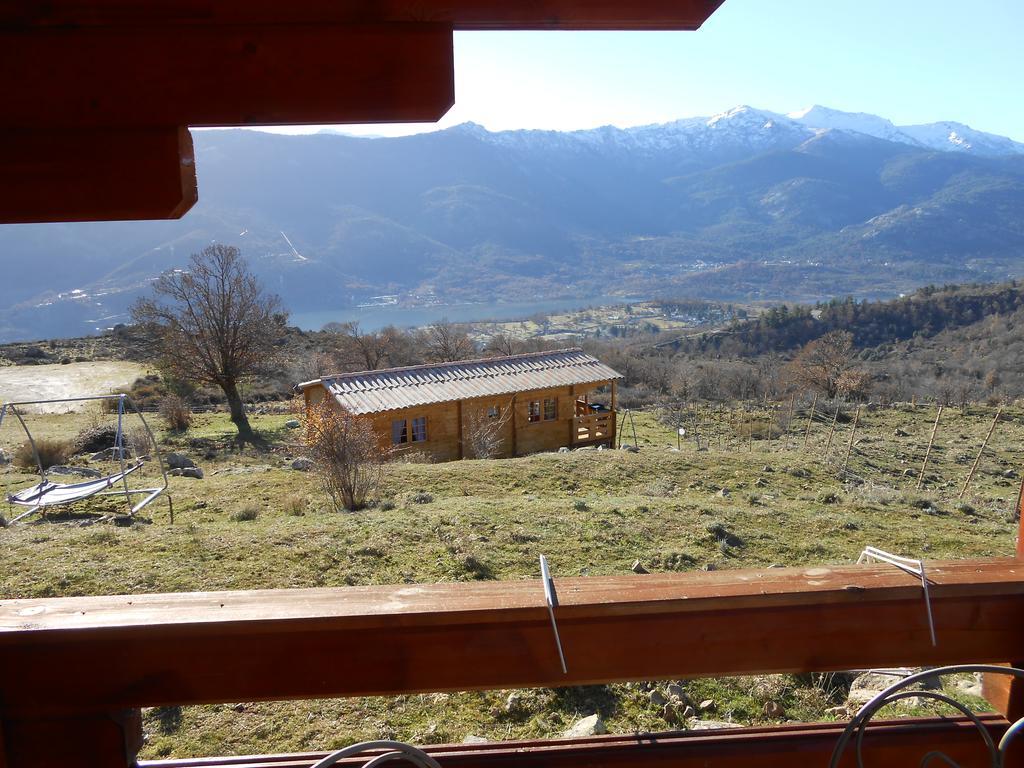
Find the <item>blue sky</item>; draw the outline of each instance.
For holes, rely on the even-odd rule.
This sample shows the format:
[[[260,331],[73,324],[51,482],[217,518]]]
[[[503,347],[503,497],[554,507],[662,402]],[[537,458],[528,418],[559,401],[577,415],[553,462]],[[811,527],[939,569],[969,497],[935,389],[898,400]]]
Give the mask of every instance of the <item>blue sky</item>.
[[[956,3],[946,0],[727,0],[697,32],[659,33],[495,33],[457,33],[456,38],[456,105],[440,123],[441,127],[471,120],[494,130],[518,128],[576,129],[608,124],[628,126],[717,113],[740,104],[788,113],[817,103],[841,110],[879,114],[901,124],[954,120],[1024,142],[1024,0],[978,0]],[[354,133],[393,134],[435,129],[431,126],[378,126],[344,128]]]

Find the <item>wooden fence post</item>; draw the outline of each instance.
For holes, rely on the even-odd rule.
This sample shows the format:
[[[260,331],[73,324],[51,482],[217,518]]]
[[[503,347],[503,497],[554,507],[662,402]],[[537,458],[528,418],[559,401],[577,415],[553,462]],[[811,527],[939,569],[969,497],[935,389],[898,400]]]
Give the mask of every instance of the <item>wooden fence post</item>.
[[[958,499],[962,499],[968,488],[976,471],[988,442],[991,437],[998,422],[1001,416],[1001,409],[999,407],[988,432],[978,453],[970,471],[958,496]]]
[[[827,441],[823,456],[823,459],[827,459],[828,454],[833,438],[838,416],[839,407],[837,403],[832,423],[828,434]]]
[[[859,422],[859,418],[862,406],[858,405],[855,415],[855,417],[847,450],[842,469],[842,475],[846,473],[854,442],[857,427]]]
[[[927,465],[936,435],[939,422],[942,412],[943,406],[939,405],[936,417],[930,437],[916,487],[916,490],[920,490],[922,486]]]
[[[806,427],[803,444],[803,450],[806,450],[810,431],[814,416],[818,394],[815,391],[812,404]]]
[[[982,683],[983,697],[999,712],[1012,722],[1024,717],[1024,681],[1002,675],[984,674]],[[1024,478],[1022,480],[1017,502],[1018,534],[1016,554],[1018,560],[1024,559],[1024,519],[1021,514],[1024,500]],[[1010,665],[1019,668],[1024,668],[1024,661],[1018,660]]]

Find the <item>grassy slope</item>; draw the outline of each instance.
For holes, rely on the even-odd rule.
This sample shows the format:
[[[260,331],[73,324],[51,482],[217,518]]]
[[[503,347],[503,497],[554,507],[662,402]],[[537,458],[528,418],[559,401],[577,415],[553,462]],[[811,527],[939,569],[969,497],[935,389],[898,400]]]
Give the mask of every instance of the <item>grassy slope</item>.
[[[287,457],[299,453],[281,416],[256,417],[254,425],[272,439],[270,451],[226,451],[231,427],[222,416],[202,416],[188,437],[168,441],[189,451],[208,472],[205,481],[172,478],[177,523],[168,526],[165,504],[151,506],[153,523],[124,527],[39,523],[0,530],[0,596],[10,597],[465,580],[537,578],[537,554],[547,554],[555,575],[626,573],[636,558],[652,571],[816,563],[850,563],[865,544],[937,558],[1010,554],[1013,548],[1017,480],[1002,476],[1007,467],[1022,467],[1022,413],[1013,411],[997,431],[964,505],[955,496],[991,419],[991,411],[945,412],[926,491],[920,496],[902,470],[919,466],[934,412],[906,409],[864,413],[852,465],[869,483],[846,488],[821,456],[827,429],[817,425],[806,454],[793,436],[786,451],[736,440],[721,451],[669,450],[676,437],[647,414],[636,419],[641,452],[585,452],[537,455],[513,460],[391,465],[381,495],[396,505],[352,514],[328,511],[311,475],[287,469]],[[458,741],[470,733],[499,738],[558,734],[579,715],[600,710],[612,731],[659,730],[669,726],[650,702],[647,683],[558,690],[425,695],[385,699],[221,705],[153,710],[147,714],[147,756],[216,754],[323,748],[382,735],[425,742]],[[781,701],[790,719],[815,718],[843,697],[787,675],[759,678],[686,682],[691,700],[715,699],[717,718],[760,723],[764,700]],[[36,417],[40,435],[70,434],[94,416]],[[0,432],[0,447],[8,448],[21,438],[7,423]],[[850,427],[847,423],[834,438],[833,458],[845,449]],[[32,481],[30,476],[0,471],[7,488]],[[738,547],[719,543],[721,526],[740,540]],[[255,507],[256,520],[236,521],[237,512]]]

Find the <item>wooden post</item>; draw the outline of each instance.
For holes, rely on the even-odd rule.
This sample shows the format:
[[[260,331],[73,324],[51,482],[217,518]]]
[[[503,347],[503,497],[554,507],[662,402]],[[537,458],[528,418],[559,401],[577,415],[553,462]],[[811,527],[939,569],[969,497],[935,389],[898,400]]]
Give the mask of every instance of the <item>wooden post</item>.
[[[748,430],[748,452],[752,453],[753,447],[753,427],[754,421],[751,413],[746,416],[746,423]]]
[[[517,428],[518,416],[517,410],[516,395],[513,394],[510,405],[511,411],[512,435],[512,457],[518,456]]]
[[[815,393],[812,401],[812,405],[806,426],[803,444],[803,450],[806,452],[809,435],[815,412],[817,397],[819,396]]]
[[[767,444],[768,452],[770,453],[772,449],[772,414],[770,410],[766,416],[766,424]]]
[[[612,379],[611,386],[611,407],[612,411],[617,411],[617,381]]]
[[[464,430],[463,407],[463,400],[457,400],[458,441],[458,457],[460,460],[464,459]]]
[[[1002,675],[984,674],[982,684],[983,697],[999,712],[1012,722],[1024,717],[1024,681]],[[1018,559],[1024,559],[1024,519],[1021,515],[1024,498],[1024,479],[1022,479],[1017,501],[1018,533],[1016,552]],[[1024,668],[1024,661],[1016,661],[1009,665],[1019,668]]]
[[[836,407],[832,423],[828,434],[826,446],[822,458],[827,459],[828,454],[833,438],[838,416],[839,405],[836,405]]]
[[[937,429],[943,408],[943,406],[939,405],[935,421],[933,426],[920,473],[916,486],[916,490],[920,490],[922,486],[926,469],[937,431]]]
[[[859,418],[861,410],[861,406],[859,404],[856,411],[849,442],[842,469],[842,475],[846,473],[854,442],[857,427],[859,422]]]
[[[976,471],[988,442],[991,437],[998,422],[1001,416],[1001,409],[999,407],[988,432],[978,453],[970,471],[958,496],[958,499],[962,499],[968,488]]]

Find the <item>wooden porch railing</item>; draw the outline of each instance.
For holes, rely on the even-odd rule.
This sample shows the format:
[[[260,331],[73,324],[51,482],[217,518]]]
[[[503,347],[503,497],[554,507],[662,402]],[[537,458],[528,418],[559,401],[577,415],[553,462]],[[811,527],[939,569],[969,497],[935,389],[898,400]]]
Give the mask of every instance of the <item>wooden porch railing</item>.
[[[540,581],[529,581],[16,600],[0,601],[0,731],[7,768],[130,766],[140,742],[138,710],[141,706],[577,684],[722,675],[839,670],[865,667],[1002,661],[1018,658],[1024,645],[1024,569],[1018,559],[928,562],[930,593],[938,645],[932,646],[919,580],[886,565],[706,572],[556,580],[556,615],[569,673],[562,672]],[[754,740],[766,751],[749,750],[746,766],[777,766],[767,738]],[[629,761],[589,764],[657,765],[659,752],[638,750]],[[673,758],[673,766],[703,765],[695,751],[693,759]]]
[[[606,441],[613,441],[615,432],[616,414],[612,410],[602,412],[596,412],[586,415],[574,417],[573,422],[573,444],[579,444]]]

